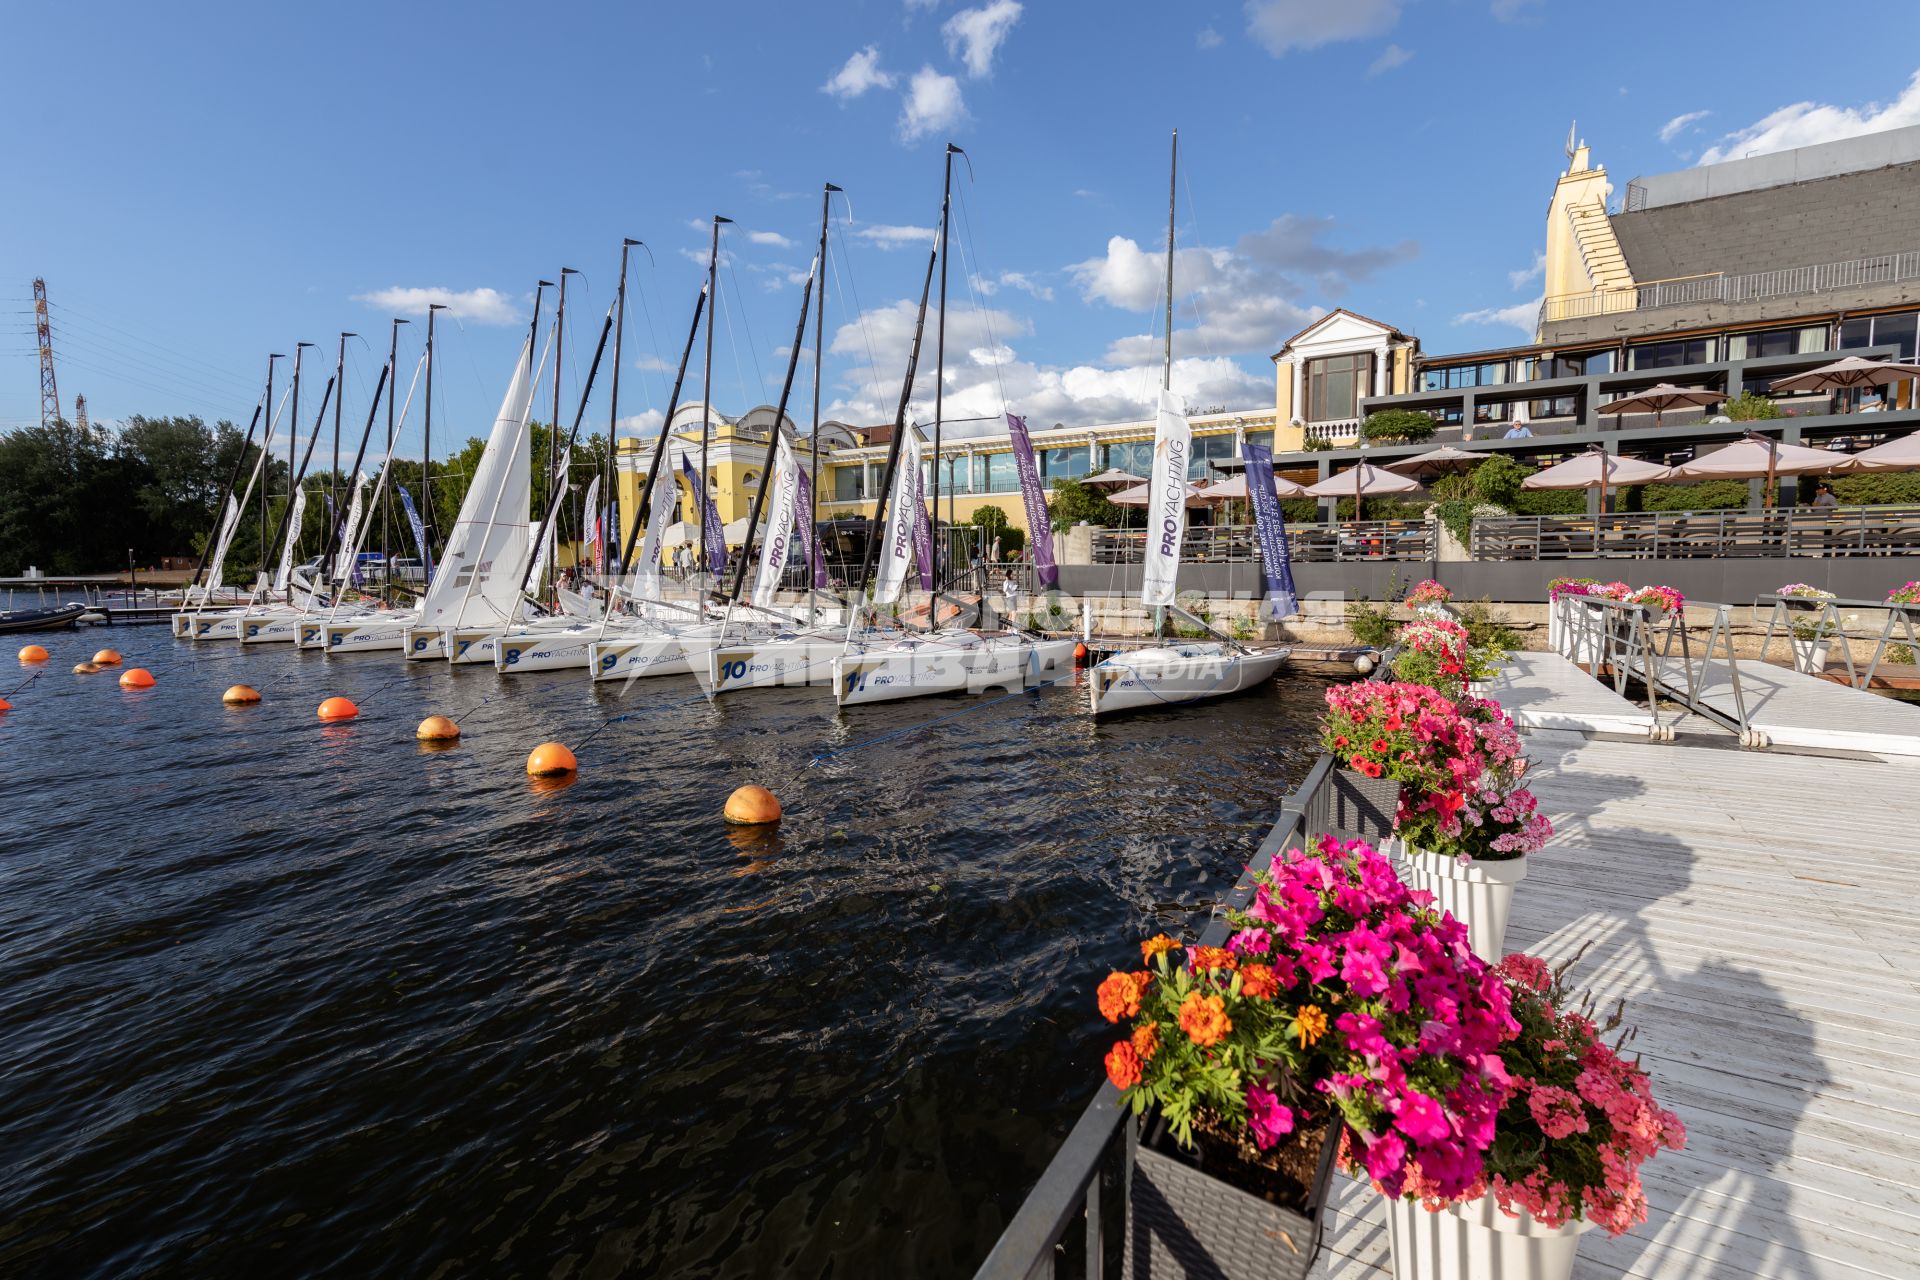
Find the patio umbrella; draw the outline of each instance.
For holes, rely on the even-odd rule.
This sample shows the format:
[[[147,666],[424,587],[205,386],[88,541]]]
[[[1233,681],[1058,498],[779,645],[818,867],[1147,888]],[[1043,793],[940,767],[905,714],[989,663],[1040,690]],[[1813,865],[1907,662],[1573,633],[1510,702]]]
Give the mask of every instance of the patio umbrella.
[[[1108,500],[1116,505],[1133,506],[1148,506],[1153,500],[1151,494],[1152,486],[1143,482],[1132,487],[1110,495]],[[1189,483],[1186,487],[1186,506],[1191,507],[1201,507],[1207,504],[1201,490]]]
[[[1765,505],[1772,508],[1775,501],[1775,480],[1782,475],[1825,474],[1850,468],[1853,460],[1847,455],[1821,449],[1784,443],[1756,433],[1749,433],[1744,439],[1672,469],[1672,478],[1677,480],[1763,478],[1767,481]]]
[[[1845,469],[1849,471],[1901,471],[1920,470],[1920,430],[1849,456]]]
[[[1080,483],[1088,487],[1099,489],[1111,488],[1122,489],[1145,483],[1146,477],[1137,476],[1118,468],[1110,468],[1101,473],[1083,478]]]
[[[1920,364],[1875,360],[1849,355],[1838,361],[1809,371],[1771,382],[1769,389],[1773,391],[1804,391],[1843,390],[1869,386],[1878,386],[1920,377]]]
[[[1360,518],[1362,497],[1369,495],[1403,494],[1419,492],[1422,487],[1411,478],[1362,462],[1352,468],[1306,488],[1304,492],[1306,496],[1337,498],[1352,495],[1356,499],[1355,520]]]
[[[1470,471],[1489,456],[1483,452],[1468,451],[1449,446],[1443,446],[1413,457],[1385,464],[1385,469],[1409,476],[1455,474]]]
[[[1658,427],[1665,409],[1674,407],[1701,406],[1720,402],[1726,398],[1726,393],[1703,388],[1685,388],[1666,383],[1660,383],[1640,392],[1598,406],[1598,413],[1613,415],[1654,411]]]
[[[1591,446],[1588,450],[1573,458],[1523,478],[1522,489],[1599,489],[1599,507],[1604,513],[1608,488],[1622,485],[1660,482],[1675,478],[1672,469],[1663,465],[1632,458],[1609,455],[1599,446]]]
[[[684,521],[678,521],[668,526],[662,537],[662,545],[671,548],[693,545],[697,536],[694,526]]]
[[[1249,494],[1245,474],[1241,474],[1229,479],[1205,486],[1199,490],[1200,498],[1210,502],[1248,499]],[[1293,499],[1307,496],[1307,489],[1283,477],[1275,475],[1275,486],[1279,497],[1283,499]]]

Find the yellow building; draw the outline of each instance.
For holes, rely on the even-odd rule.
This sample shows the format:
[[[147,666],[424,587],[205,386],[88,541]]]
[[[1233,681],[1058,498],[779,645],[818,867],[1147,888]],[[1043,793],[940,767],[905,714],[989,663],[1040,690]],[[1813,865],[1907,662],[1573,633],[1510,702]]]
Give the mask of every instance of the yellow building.
[[[1413,389],[1414,368],[1419,354],[1419,340],[1383,323],[1342,308],[1330,312],[1287,340],[1273,357],[1276,375],[1275,420],[1281,424],[1275,448],[1282,455],[1313,447],[1349,443],[1358,436],[1362,398],[1403,393]]]

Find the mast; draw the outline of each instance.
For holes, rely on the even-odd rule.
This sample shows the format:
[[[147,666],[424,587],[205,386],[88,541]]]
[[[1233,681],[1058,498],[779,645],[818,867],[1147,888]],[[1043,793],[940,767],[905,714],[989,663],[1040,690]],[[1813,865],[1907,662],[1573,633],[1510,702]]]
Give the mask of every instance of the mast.
[[[576,269],[562,267],[560,274],[555,324],[552,414],[550,420],[548,462],[546,480],[550,499],[555,492],[564,493],[565,484],[556,474],[559,460],[558,431],[561,409],[561,379],[564,360],[564,322],[567,276],[577,273]],[[545,574],[552,580],[557,580],[557,549],[545,565]],[[543,521],[543,534],[547,524]]]
[[[349,495],[355,492],[366,450],[378,412],[382,393],[397,379],[397,372],[391,364],[383,367],[370,403],[362,436],[353,461],[348,487]],[[327,537],[321,556],[321,571],[326,581],[331,581],[331,562],[343,531],[341,519],[329,520]],[[366,510],[362,517],[364,523],[371,525],[372,510]],[[358,530],[343,530],[347,536],[358,540]],[[339,402],[336,400],[336,424],[339,420]],[[337,592],[343,581],[335,586]]]
[[[298,473],[290,471],[289,500],[280,520],[279,529],[273,542],[273,554],[276,559],[285,540],[288,536],[297,537],[298,531],[289,529],[294,507],[294,498],[302,483],[324,421],[327,409],[335,388],[335,381],[330,376],[305,450],[300,459]],[[298,422],[294,420],[291,434],[297,437]]]
[[[823,210],[819,245],[820,277],[816,295],[815,352],[812,394],[812,431],[810,457],[810,509],[808,515],[812,553],[824,561],[825,549],[821,543],[818,516],[819,493],[820,407],[824,335],[824,310],[826,294],[828,231],[831,194],[842,190],[830,182],[823,188]],[[806,567],[808,594],[808,623],[814,622],[816,571],[811,561]]]
[[[335,382],[341,394],[334,401],[332,476],[329,483],[329,489],[336,513],[339,509],[338,487],[340,464],[340,442],[342,411],[344,400],[344,350],[346,340],[359,335],[344,331],[340,334],[336,367]]]
[[[539,549],[543,545],[549,530],[564,501],[564,486],[550,484],[548,498],[538,530],[538,535],[530,544],[528,559],[519,592],[524,595],[532,576],[535,561],[541,559]],[[597,344],[593,360],[569,434],[566,447],[569,452],[575,442],[614,320],[614,308],[610,307]],[[564,271],[562,286],[564,290]]]
[[[268,504],[267,491],[270,481],[271,458],[265,461],[265,472],[261,479],[258,523],[259,527],[258,534],[261,558],[256,577],[265,573],[265,547],[268,524]],[[274,353],[269,356],[266,395],[267,399],[268,431],[262,438],[262,451],[264,454],[270,440],[274,416],[273,402],[274,362],[285,357],[283,353]]]
[[[387,390],[386,435],[386,451],[383,471],[390,466],[393,452],[395,424],[395,392],[397,384],[397,327],[410,322],[401,318],[394,318],[391,326],[390,349],[388,368],[394,370],[394,376],[389,380]],[[391,492],[389,487],[381,506],[382,530],[381,545],[384,585],[390,585],[392,562],[390,530]]]
[[[904,435],[907,429],[907,410],[917,371],[936,260],[943,251],[947,229],[943,218],[929,255],[907,368],[897,408],[884,477],[876,501],[875,514],[866,539],[860,574],[856,580],[856,590],[864,595],[868,576],[872,571],[875,551],[883,535],[887,503],[898,468]],[[929,623],[935,611],[930,608]]]
[[[193,588],[198,585],[223,521],[228,500],[238,503],[240,499],[234,490],[240,470],[245,460],[256,429],[261,419],[266,400],[256,406],[228,480],[222,491],[213,516],[213,523],[191,578],[182,596],[183,608],[189,599]]]
[[[713,571],[707,556],[706,523],[709,449],[712,411],[711,406],[712,358],[714,321],[717,314],[717,264],[719,227],[733,220],[717,214],[713,216],[707,290],[711,302],[708,313],[703,371],[701,461],[699,478],[700,492],[695,495],[695,506],[700,529],[699,562],[702,575]]]
[[[936,346],[936,378],[932,478],[930,490],[932,536],[930,540],[933,562],[931,575],[935,593],[939,592],[945,583],[940,571],[942,544],[938,523],[939,509],[944,378],[944,341],[948,276],[948,238],[944,233],[939,246],[940,278]],[[952,158],[960,149],[948,142],[945,152],[941,225],[944,231],[950,224]],[[934,608],[930,605],[930,620]]]
[[[291,427],[288,444],[289,491],[288,495],[289,505],[292,500],[294,484],[295,452],[297,446],[302,356],[304,349],[315,345],[309,342],[297,342],[296,346],[290,415]],[[320,428],[316,419],[315,432]]]
[[[435,324],[437,310],[447,309],[447,304],[429,303],[428,330],[426,345],[426,373],[422,473],[421,483],[422,493],[421,514],[426,544],[422,551],[429,562],[433,561],[434,517],[430,488],[431,432],[435,359]],[[422,565],[423,573],[428,566]]]
[[[607,460],[603,478],[607,490],[602,503],[611,505],[614,501],[614,479],[617,469],[617,448],[618,412],[628,259],[630,248],[644,243],[631,238],[623,238],[620,272],[615,305],[614,362],[610,392],[609,425],[607,436]],[[600,538],[600,555],[596,570],[604,580],[608,567],[609,537],[603,533]],[[617,526],[607,532],[614,533]]]
[[[698,298],[667,408],[658,436],[644,486],[641,490],[634,517],[624,546],[621,562],[631,574],[635,547],[639,543],[650,514],[651,501],[663,460],[673,418],[677,410],[687,369],[695,342],[700,330],[702,315],[707,299],[704,287]]]
[[[760,484],[755,493],[749,516],[748,530],[736,565],[734,579],[729,598],[729,606],[738,603],[768,490],[772,487],[780,433],[780,425],[786,414],[811,307],[814,280],[824,269],[824,261],[817,259],[804,286],[794,338],[790,346],[789,361],[763,461]],[[822,239],[825,238],[827,213],[823,200]],[[816,332],[816,349],[821,339]]]
[[[1177,127],[1173,132],[1169,192],[1169,215],[1167,241],[1165,333],[1163,368],[1163,390],[1170,390],[1172,348],[1175,235],[1175,207],[1177,187],[1177,168],[1178,136]]]

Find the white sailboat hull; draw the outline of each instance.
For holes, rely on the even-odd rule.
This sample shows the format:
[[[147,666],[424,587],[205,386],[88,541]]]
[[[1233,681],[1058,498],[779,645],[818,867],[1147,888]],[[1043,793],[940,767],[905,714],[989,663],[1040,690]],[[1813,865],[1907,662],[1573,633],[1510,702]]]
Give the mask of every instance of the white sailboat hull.
[[[241,619],[238,638],[243,645],[250,645],[274,643],[291,643],[296,637],[301,619],[299,614],[276,612],[253,612]]]
[[[328,655],[384,651],[399,651],[408,648],[408,631],[417,621],[417,616],[409,611],[385,616],[374,615],[366,618],[333,620],[322,623],[320,629],[322,646]]]
[[[446,643],[445,632],[441,628],[416,625],[407,626],[403,632],[403,647],[405,659],[409,661],[444,659],[446,655]]]
[[[510,632],[495,637],[494,664],[501,673],[506,674],[553,670],[586,668],[590,660],[589,649],[603,628],[597,622],[552,630],[533,630]]]
[[[1041,684],[1071,670],[1074,641],[1034,641],[1008,636],[949,640],[937,637],[903,643],[883,650],[844,655],[834,663],[834,687],[837,705],[845,706],[954,692],[1013,691]]]
[[[443,634],[443,650],[448,661],[455,665],[477,665],[493,663],[499,631],[489,628],[463,628],[447,628]]]
[[[829,684],[834,682],[834,662],[847,652],[843,635],[816,634],[771,636],[759,641],[737,641],[711,651],[708,667],[712,692],[716,695],[745,689]]]
[[[1237,693],[1271,678],[1291,652],[1285,648],[1242,653],[1230,651],[1220,644],[1201,643],[1155,647],[1113,656],[1092,669],[1089,680],[1090,710],[1096,715],[1160,706],[1183,705]]]
[[[722,627],[712,624],[697,624],[689,627],[623,636],[612,634],[589,645],[589,665],[593,681],[606,681],[658,676],[689,674],[707,668],[708,654],[718,643]]]
[[[194,641],[237,640],[243,611],[236,610],[222,613],[206,613],[187,615],[190,623],[185,637]]]

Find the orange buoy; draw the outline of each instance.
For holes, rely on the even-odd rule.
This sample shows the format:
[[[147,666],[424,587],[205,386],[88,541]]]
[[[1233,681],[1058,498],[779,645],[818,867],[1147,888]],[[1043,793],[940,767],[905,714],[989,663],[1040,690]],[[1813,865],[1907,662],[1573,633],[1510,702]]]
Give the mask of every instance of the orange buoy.
[[[327,699],[320,704],[317,710],[318,718],[324,721],[330,721],[350,719],[358,716],[359,708],[346,697],[335,696]]]
[[[120,653],[112,649],[102,649],[95,654],[91,661],[100,666],[119,665],[123,660]]]
[[[1077,642],[1073,654],[1076,665],[1084,665],[1088,659],[1089,653],[1087,645],[1083,642]]]
[[[150,672],[143,668],[133,667],[124,671],[119,678],[119,683],[123,688],[136,689],[143,689],[153,687],[155,683],[155,679]]]
[[[261,694],[254,688],[241,684],[236,684],[225,691],[221,698],[224,704],[231,706],[257,704],[262,700]]]
[[[758,825],[778,822],[782,815],[781,805],[773,793],[761,786],[750,784],[737,789],[728,797],[722,814],[727,822],[739,825]]]
[[[446,741],[456,739],[460,736],[460,729],[451,719],[438,715],[432,715],[423,720],[417,728],[416,737],[422,741]]]
[[[48,651],[40,645],[34,644],[29,644],[18,650],[18,660],[23,663],[38,663],[46,661],[49,657]]]
[[[4,698],[0,698],[0,714],[11,710],[11,703]]]
[[[72,669],[74,674],[87,674],[98,673],[102,668],[97,664],[90,662],[83,662],[75,665]]]
[[[555,741],[538,745],[527,758],[527,774],[533,777],[557,777],[575,773],[577,769],[577,762],[572,752],[565,746]]]

